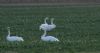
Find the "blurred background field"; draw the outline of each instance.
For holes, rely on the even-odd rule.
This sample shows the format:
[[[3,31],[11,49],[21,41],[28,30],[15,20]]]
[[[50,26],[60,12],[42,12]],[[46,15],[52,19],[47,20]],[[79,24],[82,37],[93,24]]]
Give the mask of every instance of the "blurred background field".
[[[33,3],[31,4],[36,3],[100,3],[100,0],[0,0],[0,4],[8,4],[6,3],[10,4],[13,3],[13,4],[26,3],[30,3],[28,4]]]
[[[100,6],[98,5],[91,6],[85,5],[80,6],[80,5],[48,5],[50,6],[46,5],[37,6],[39,5],[30,6],[24,5],[26,6],[2,6],[1,4],[0,9],[0,53],[90,53],[94,52],[95,53],[99,53],[100,49]],[[57,42],[52,43],[46,42],[41,41],[40,38],[43,33],[43,31],[39,31],[39,27],[41,23],[42,24],[45,17],[54,18],[55,18],[55,20],[54,22],[57,26],[57,28],[50,32],[47,33],[56,37],[61,41],[57,43]],[[9,42],[6,40],[7,32],[7,28],[8,26],[11,27],[11,34],[15,34],[16,35],[21,36],[26,40],[23,42]]]

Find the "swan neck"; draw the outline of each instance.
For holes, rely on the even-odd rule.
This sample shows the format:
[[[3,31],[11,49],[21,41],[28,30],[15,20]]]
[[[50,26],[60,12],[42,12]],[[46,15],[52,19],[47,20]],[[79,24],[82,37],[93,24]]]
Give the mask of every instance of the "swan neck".
[[[47,32],[48,31],[44,30],[44,33],[42,37],[46,36]]]
[[[10,29],[8,29],[8,36],[10,36]]]
[[[44,23],[47,24],[47,21],[46,23],[47,19],[44,19]]]
[[[55,20],[51,20],[51,24],[55,24],[52,22]]]

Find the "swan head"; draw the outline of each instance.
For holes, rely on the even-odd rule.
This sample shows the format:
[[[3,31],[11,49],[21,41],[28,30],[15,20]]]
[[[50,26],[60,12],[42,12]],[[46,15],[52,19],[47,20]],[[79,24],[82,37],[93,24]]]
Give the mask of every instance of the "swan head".
[[[51,18],[51,23],[53,26],[54,22],[53,24],[54,18]]]
[[[51,22],[53,23],[54,19],[55,18],[51,18]]]
[[[7,27],[7,29],[10,29],[10,27]]]
[[[48,20],[50,18],[46,17],[45,20]]]
[[[51,18],[52,22],[54,19],[55,18]]]
[[[47,24],[47,22],[46,21],[50,18],[47,17],[44,19],[44,23]]]

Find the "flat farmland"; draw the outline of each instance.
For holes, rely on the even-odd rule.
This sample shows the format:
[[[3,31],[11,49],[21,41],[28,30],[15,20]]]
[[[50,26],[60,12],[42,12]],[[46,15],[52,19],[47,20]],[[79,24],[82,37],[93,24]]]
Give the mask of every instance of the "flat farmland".
[[[32,6],[33,5],[29,6],[26,5],[22,6],[16,6],[12,5],[14,6],[0,6],[0,53],[100,53],[99,50],[100,52],[100,6],[92,6],[84,5],[86,6],[75,5],[77,6],[71,5],[60,5],[54,6],[50,5],[44,6],[45,5],[40,6],[36,5]],[[45,17],[54,18],[56,18],[55,19],[54,23],[58,26],[55,29],[47,33],[50,35],[57,37],[60,41],[61,42],[42,42],[40,38],[43,33],[42,29],[40,32],[39,28],[40,24],[42,24],[44,20]],[[23,37],[25,41],[23,42],[8,42],[6,39],[7,33],[8,35],[7,27],[11,27],[11,34],[18,35]],[[50,23],[50,19],[48,22]]]

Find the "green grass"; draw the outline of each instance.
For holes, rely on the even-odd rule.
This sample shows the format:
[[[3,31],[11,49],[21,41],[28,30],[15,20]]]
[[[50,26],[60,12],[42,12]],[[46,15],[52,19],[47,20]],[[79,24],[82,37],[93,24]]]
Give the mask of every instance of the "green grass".
[[[90,52],[95,52],[100,50],[100,6],[94,6],[90,7],[86,6],[82,7],[83,6],[76,7],[78,6],[0,6],[0,53],[73,53],[80,52],[82,51],[83,53]],[[43,31],[39,31],[39,25],[43,23],[43,19],[47,16],[51,18],[55,18],[55,23],[57,26],[57,28],[47,33],[56,37],[61,41],[57,43],[55,41],[54,43],[44,42],[40,40],[40,37],[43,33]],[[6,29],[8,26],[11,27],[11,33],[17,35],[21,36],[26,40],[23,42],[8,42],[6,39],[7,33],[7,29]]]

